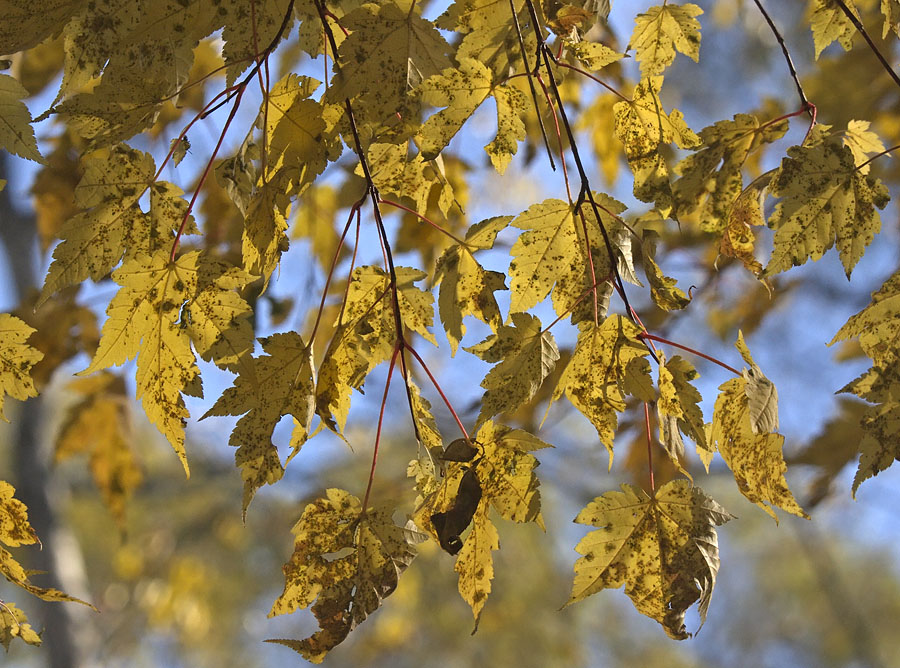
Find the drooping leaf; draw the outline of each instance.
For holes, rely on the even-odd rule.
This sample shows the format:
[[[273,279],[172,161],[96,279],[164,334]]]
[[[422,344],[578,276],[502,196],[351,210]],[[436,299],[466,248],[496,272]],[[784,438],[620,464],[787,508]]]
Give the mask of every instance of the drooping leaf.
[[[11,602],[4,602],[0,609],[0,642],[8,653],[13,638],[19,638],[26,643],[35,646],[41,645],[42,640],[39,634],[31,627],[24,612]]]
[[[498,533],[488,513],[491,506],[502,518],[516,522],[534,522],[543,528],[540,506],[539,482],[533,471],[539,463],[530,452],[550,446],[526,432],[487,421],[482,425],[473,441],[479,452],[470,462],[448,462],[446,474],[438,488],[426,498],[415,514],[414,519],[417,525],[430,534],[452,553],[458,553],[455,569],[459,576],[459,592],[472,609],[477,627],[480,616],[491,589],[493,574],[492,550],[499,549]],[[471,529],[463,540],[460,535],[470,523]]]
[[[713,419],[708,441],[711,447],[716,447],[731,470],[740,491],[749,500],[755,503],[774,519],[779,521],[772,507],[778,507],[787,512],[802,517],[808,517],[795,500],[784,477],[786,467],[782,451],[784,438],[781,434],[765,432],[757,433],[752,427],[747,389],[747,381],[742,377],[729,380],[719,386],[720,393],[715,403]]]
[[[656,305],[660,308],[667,311],[684,309],[692,300],[678,287],[676,280],[665,275],[655,260],[656,250],[655,251],[656,240],[653,235],[645,231],[642,246],[642,256],[644,269],[650,288],[651,297]]]
[[[202,397],[202,386],[189,336],[180,323],[182,307],[195,295],[204,260],[200,252],[195,251],[182,255],[173,262],[169,262],[169,252],[163,249],[152,255],[141,255],[124,263],[112,276],[121,287],[107,308],[108,318],[103,328],[99,347],[89,367],[80,373],[87,374],[121,364],[137,355],[137,397],[141,400],[148,417],[167,438],[181,461],[186,473],[189,473],[184,447],[184,430],[188,412],[181,394]]]
[[[704,12],[692,2],[681,5],[666,3],[660,6],[651,7],[647,12],[639,14],[635,17],[635,26],[628,49],[635,48],[636,58],[640,64],[642,77],[660,75],[674,60],[677,51],[698,62],[700,43],[700,22],[695,18]]]
[[[474,257],[474,251],[491,248],[498,233],[512,220],[512,216],[502,216],[488,219],[470,227],[466,234],[465,245],[456,244],[448,248],[437,261],[434,282],[440,285],[438,301],[439,314],[451,346],[451,355],[455,354],[458,346],[465,333],[463,318],[470,314],[488,325],[496,334],[503,321],[494,292],[506,289],[505,276],[497,272],[485,270]]]
[[[697,601],[701,625],[706,618],[719,567],[716,528],[734,517],[700,489],[683,480],[675,480],[656,490],[653,496],[631,485],[623,484],[621,492],[609,492],[595,499],[580,512],[575,521],[600,528],[583,538],[575,549],[584,556],[575,563],[575,577],[569,604],[579,601],[603,589],[625,587],[625,592],[632,600],[637,610],[660,623],[668,635],[675,639],[686,639],[691,635],[685,628],[684,619],[687,609]]]
[[[880,7],[884,18],[884,22],[882,36],[883,40],[887,38],[888,33],[892,30],[900,37],[900,0],[881,0]]]
[[[302,516],[292,530],[295,537],[294,552],[284,567],[285,583],[284,591],[274,603],[269,616],[288,614],[310,606],[319,623],[320,630],[304,640],[283,639],[267,640],[291,648],[313,663],[321,663],[329,651],[339,644],[395,591],[399,577],[417,554],[414,545],[426,538],[409,524],[405,527],[395,525],[388,510],[380,508],[362,509],[359,499],[342,490],[328,489],[325,496],[307,505]]]
[[[497,108],[497,134],[494,140],[484,147],[490,158],[492,164],[499,173],[503,174],[518,150],[518,144],[526,138],[526,130],[522,117],[527,108],[527,99],[524,93],[511,85],[501,85],[494,88],[492,92]]]
[[[540,319],[527,313],[512,313],[512,326],[503,325],[493,334],[480,343],[465,349],[488,362],[499,362],[488,373],[480,385],[485,389],[476,425],[481,424],[498,414],[512,410],[531,400],[537,392],[547,376],[552,372],[559,357],[559,351],[550,331],[542,331]]]
[[[564,371],[553,396],[554,401],[565,393],[571,403],[594,425],[601,441],[608,450],[610,468],[613,460],[613,443],[618,421],[616,413],[625,410],[626,381],[639,386],[646,384],[638,379],[627,380],[629,374],[649,374],[649,368],[630,364],[633,360],[649,355],[649,349],[637,337],[642,331],[630,321],[619,315],[610,315],[598,328],[590,324],[581,331],[572,358]]]
[[[698,454],[708,468],[713,452],[707,441],[702,413],[699,403],[702,398],[695,386],[690,383],[699,376],[690,362],[677,355],[668,360],[660,355],[658,387],[660,396],[657,404],[660,432],[660,440],[676,467],[684,474],[688,475],[680,462],[684,452],[684,447],[681,432],[695,442]]]
[[[864,175],[857,170],[852,151],[835,137],[812,147],[791,147],[771,182],[768,192],[781,199],[768,223],[775,230],[774,249],[764,275],[770,276],[805,263],[808,259],[817,260],[832,246],[836,244],[847,278],[882,225],[877,209],[883,209],[889,201],[889,193],[880,180]]]
[[[264,354],[247,360],[242,365],[233,386],[227,389],[203,417],[228,415],[241,416],[229,439],[229,444],[237,448],[235,460],[244,481],[243,510],[245,515],[250,502],[258,489],[265,484],[273,484],[282,478],[283,469],[273,437],[274,429],[284,415],[291,415],[295,420],[294,434],[290,442],[296,451],[305,441],[310,428],[315,400],[311,350],[295,332],[286,332],[261,339]]]

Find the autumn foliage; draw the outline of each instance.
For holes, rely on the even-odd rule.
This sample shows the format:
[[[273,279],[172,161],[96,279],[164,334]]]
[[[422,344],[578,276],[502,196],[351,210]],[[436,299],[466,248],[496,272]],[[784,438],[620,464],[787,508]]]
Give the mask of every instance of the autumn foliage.
[[[409,0],[331,2],[327,0],[58,0],[42,2],[0,1],[0,53],[16,54],[16,77],[0,73],[0,148],[40,165],[34,191],[42,246],[52,255],[41,292],[16,315],[0,314],[0,400],[34,397],[56,367],[83,352],[91,360],[69,387],[77,396],[57,438],[57,458],[85,454],[102,497],[119,523],[142,475],[132,452],[129,397],[133,395],[189,474],[191,454],[185,426],[197,418],[237,417],[228,441],[243,485],[243,514],[261,488],[279,483],[289,462],[324,430],[346,439],[355,397],[376,367],[387,371],[377,418],[356,456],[371,456],[371,471],[354,492],[329,488],[299,511],[283,589],[270,615],[311,608],[321,628],[307,639],[273,639],[317,663],[388,599],[425,540],[454,556],[460,596],[471,606],[476,627],[490,596],[501,521],[543,524],[538,463],[555,456],[550,445],[515,420],[522,407],[566,402],[588,420],[612,463],[623,418],[643,428],[649,485],[600,490],[574,521],[595,528],[578,543],[570,605],[605,589],[623,588],[640,612],[657,621],[671,638],[688,638],[685,614],[694,603],[705,621],[719,570],[717,527],[735,518],[703,490],[703,470],[690,464],[689,442],[707,471],[718,454],[744,496],[778,521],[777,511],[808,517],[788,485],[775,386],[755,361],[739,329],[732,358],[719,360],[663,334],[672,313],[692,311],[693,290],[664,272],[666,250],[685,242],[698,246],[711,273],[731,267],[777,296],[781,275],[835,250],[848,280],[877,233],[898,174],[878,175],[891,152],[866,117],[830,124],[805,92],[782,34],[762,2],[755,2],[795,87],[761,110],[734,109],[733,115],[696,131],[668,101],[666,75],[676,59],[699,60],[706,16],[696,4],[665,2],[635,15],[625,48],[607,26],[608,13],[632,13],[628,3],[515,0],[456,0],[438,8]],[[854,490],[900,457],[900,274],[893,274],[831,342],[857,340],[872,369],[840,389],[866,400]],[[880,49],[895,47],[900,28],[900,2],[812,0],[807,18],[816,59],[832,42],[867,53],[878,75],[900,81]],[[542,162],[557,175],[557,196],[477,222],[465,215],[471,164],[484,159],[501,175],[515,163]],[[74,600],[61,592],[36,586],[6,548],[38,542],[11,485],[0,481],[0,568],[8,581],[45,600]],[[388,504],[373,491],[387,412],[395,413],[419,445],[409,464],[406,504]],[[471,416],[450,402],[422,354],[427,342],[447,357],[472,355],[492,366],[480,382],[484,396]],[[321,291],[288,304],[269,296],[286,249],[300,238],[310,245],[309,265],[323,277]],[[0,604],[0,641],[41,642],[20,609],[5,599]],[[714,361],[721,379],[712,414],[702,414],[696,358]],[[465,130],[488,114],[497,128],[479,156],[460,149]],[[232,384],[216,397],[203,392],[206,362],[230,374]],[[89,281],[107,286],[102,327],[82,296]],[[627,205],[602,190],[627,166],[634,201]],[[56,97],[35,120],[23,100],[53,81]],[[38,146],[32,122],[54,118],[55,138]],[[212,142],[191,141],[214,112],[220,119]],[[50,332],[61,323],[78,334],[64,350]],[[453,433],[438,425],[432,400],[453,417]],[[56,66],[36,68],[37,49],[53,50]],[[276,426],[289,415],[293,426],[288,442],[278,442]],[[204,398],[207,412],[192,416],[184,397]],[[480,321],[481,342],[467,335],[466,319]],[[783,141],[792,124],[804,134],[796,146]],[[676,476],[657,484],[654,474],[664,463]],[[401,404],[386,401],[392,383],[406,396]],[[560,348],[559,331],[571,332],[575,346]],[[269,298],[269,330],[259,319]]]

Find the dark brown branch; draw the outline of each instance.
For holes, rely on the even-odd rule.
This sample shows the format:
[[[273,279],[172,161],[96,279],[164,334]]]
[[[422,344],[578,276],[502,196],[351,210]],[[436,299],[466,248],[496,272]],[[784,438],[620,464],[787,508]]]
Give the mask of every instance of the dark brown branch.
[[[896,84],[900,87],[900,77],[893,69],[890,64],[879,50],[861,22],[849,8],[843,0],[835,0],[836,3],[858,31],[863,37],[870,49],[875,55],[885,70],[891,77]]]
[[[810,104],[805,94],[793,62],[782,35],[761,3],[761,0],[753,0],[769,26],[782,50],[792,78],[796,87],[803,107],[808,109]]]

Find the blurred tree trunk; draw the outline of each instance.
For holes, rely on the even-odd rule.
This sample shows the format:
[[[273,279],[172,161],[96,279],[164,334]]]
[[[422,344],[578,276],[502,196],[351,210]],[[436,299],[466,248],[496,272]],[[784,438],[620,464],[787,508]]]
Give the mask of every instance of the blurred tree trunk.
[[[47,418],[43,397],[38,396],[24,402],[18,415],[13,418],[15,441],[12,445],[15,494],[27,505],[30,521],[42,543],[42,550],[30,550],[24,557],[29,568],[47,572],[37,577],[40,585],[54,587],[84,599],[87,593],[83,561],[77,541],[70,531],[57,522],[57,510],[60,494],[51,476],[49,442],[42,430]],[[50,668],[82,668],[88,665],[81,658],[91,633],[84,622],[77,622],[88,610],[76,605],[37,601],[39,616],[31,622],[36,629],[44,628],[42,650]],[[10,190],[11,183],[0,194],[0,239],[3,243],[9,273],[11,290],[17,303],[35,287],[36,228],[33,215],[16,209],[12,202]],[[11,156],[0,151],[0,179],[8,177]]]

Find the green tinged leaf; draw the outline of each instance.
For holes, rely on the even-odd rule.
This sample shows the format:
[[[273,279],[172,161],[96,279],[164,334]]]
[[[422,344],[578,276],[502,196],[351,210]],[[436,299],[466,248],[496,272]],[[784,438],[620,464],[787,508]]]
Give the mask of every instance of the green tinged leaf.
[[[647,12],[636,15],[635,26],[628,49],[635,48],[636,58],[640,64],[642,77],[660,75],[674,60],[677,51],[698,62],[700,43],[700,22],[695,18],[704,12],[701,8],[692,3],[681,5],[667,3],[660,6],[651,7]]]
[[[768,192],[781,199],[768,223],[775,231],[773,253],[763,275],[771,276],[808,261],[820,259],[829,248],[836,244],[847,278],[882,225],[876,208],[883,209],[889,201],[888,189],[877,179],[864,175],[857,170],[852,151],[834,137],[812,147],[791,147],[771,182]]]
[[[686,631],[684,620],[687,609],[697,600],[701,624],[705,621],[719,567],[716,527],[734,518],[725,509],[698,488],[683,480],[675,480],[656,490],[652,498],[639,488],[622,484],[622,492],[609,492],[595,499],[580,512],[574,521],[600,528],[583,538],[575,549],[584,556],[575,563],[575,576],[569,604],[579,601],[603,589],[624,587],[639,612],[659,622],[669,636],[675,639],[686,639],[692,635]]]

